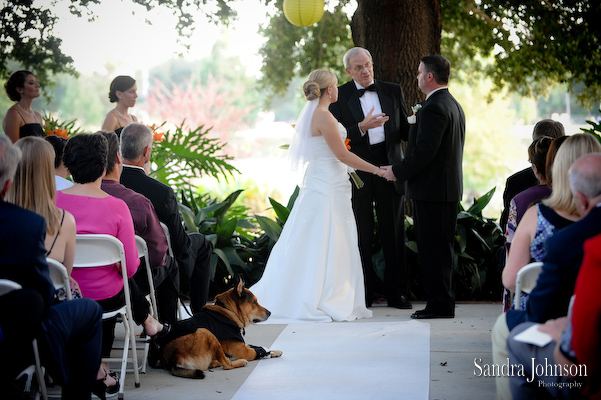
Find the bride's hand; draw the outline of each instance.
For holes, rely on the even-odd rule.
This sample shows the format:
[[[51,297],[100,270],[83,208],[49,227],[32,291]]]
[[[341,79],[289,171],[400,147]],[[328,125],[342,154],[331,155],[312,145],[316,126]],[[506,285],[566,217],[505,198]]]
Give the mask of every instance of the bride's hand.
[[[380,167],[380,170],[384,172],[383,173],[382,175],[377,174],[380,176],[384,178],[388,181],[395,181],[397,180],[392,170],[392,165],[387,165],[389,166],[384,166]]]

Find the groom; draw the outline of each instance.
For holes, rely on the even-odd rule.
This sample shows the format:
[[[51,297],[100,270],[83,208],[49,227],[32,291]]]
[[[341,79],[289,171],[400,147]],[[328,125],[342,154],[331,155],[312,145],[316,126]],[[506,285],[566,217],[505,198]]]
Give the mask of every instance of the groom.
[[[424,288],[427,298],[427,308],[415,312],[411,317],[415,319],[446,318],[454,318],[455,299],[453,287],[453,276],[455,265],[454,247],[458,205],[462,197],[462,162],[465,137],[465,116],[461,106],[450,93],[447,87],[450,74],[450,63],[446,58],[440,55],[423,56],[419,65],[417,79],[420,90],[427,96],[411,122],[406,158],[388,168],[384,177],[389,180],[407,183],[407,196],[413,200],[418,254]]]
[[[403,157],[400,139],[408,139],[407,109],[401,87],[397,84],[374,80],[373,63],[372,57],[368,50],[358,47],[348,50],[343,59],[345,69],[352,80],[339,87],[339,97],[337,102],[331,104],[330,111],[346,129],[350,140],[350,150],[363,159],[379,166],[384,166],[400,162]],[[370,307],[374,298],[375,273],[372,261],[372,251],[375,227],[374,216],[374,203],[378,224],[379,238],[382,245],[385,263],[383,290],[389,306],[404,309],[413,308],[407,297],[408,289],[405,261],[404,184],[388,182],[366,172],[356,171],[366,185],[358,190],[353,184],[352,203],[358,230],[359,246],[366,287],[366,305]]]

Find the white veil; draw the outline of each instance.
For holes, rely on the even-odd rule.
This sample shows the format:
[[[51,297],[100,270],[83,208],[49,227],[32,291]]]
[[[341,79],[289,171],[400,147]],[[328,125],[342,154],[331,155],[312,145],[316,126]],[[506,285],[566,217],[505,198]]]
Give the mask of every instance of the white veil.
[[[320,99],[313,99],[315,100],[308,101],[298,117],[295,128],[295,132],[293,136],[292,142],[289,147],[289,158],[291,165],[292,172],[303,172],[306,163],[310,160],[311,156],[309,146],[309,140],[312,134],[311,127],[312,118]]]

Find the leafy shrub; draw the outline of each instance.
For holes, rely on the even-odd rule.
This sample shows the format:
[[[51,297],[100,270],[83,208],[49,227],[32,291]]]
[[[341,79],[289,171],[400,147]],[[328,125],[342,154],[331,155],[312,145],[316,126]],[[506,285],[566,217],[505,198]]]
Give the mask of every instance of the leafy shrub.
[[[502,291],[499,274],[495,259],[498,249],[503,247],[504,241],[502,232],[497,223],[493,219],[482,217],[482,211],[490,201],[496,189],[494,188],[478,199],[474,199],[474,203],[466,210],[459,203],[457,221],[455,247],[456,267],[454,275],[455,293],[457,300],[500,300]],[[422,290],[421,277],[419,266],[417,245],[415,241],[415,232],[412,220],[407,219],[407,261],[413,297],[420,298]]]
[[[601,121],[593,120],[587,120],[586,122],[590,125],[592,125],[588,128],[580,128],[583,132],[588,133],[594,135],[601,143]],[[601,109],[600,107],[600,111],[601,113]]]

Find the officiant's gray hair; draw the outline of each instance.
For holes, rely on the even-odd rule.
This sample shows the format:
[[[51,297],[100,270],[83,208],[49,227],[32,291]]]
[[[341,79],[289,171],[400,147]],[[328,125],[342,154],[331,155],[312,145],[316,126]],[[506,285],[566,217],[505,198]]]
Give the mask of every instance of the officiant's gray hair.
[[[346,69],[350,69],[350,65],[349,60],[354,56],[361,53],[365,53],[369,58],[372,63],[373,59],[371,54],[367,49],[360,47],[354,47],[347,51],[343,57],[343,63]]]
[[[139,123],[130,123],[122,130],[120,141],[122,157],[127,160],[135,160],[143,154],[144,148],[152,144],[153,138],[153,133],[146,125]]]

